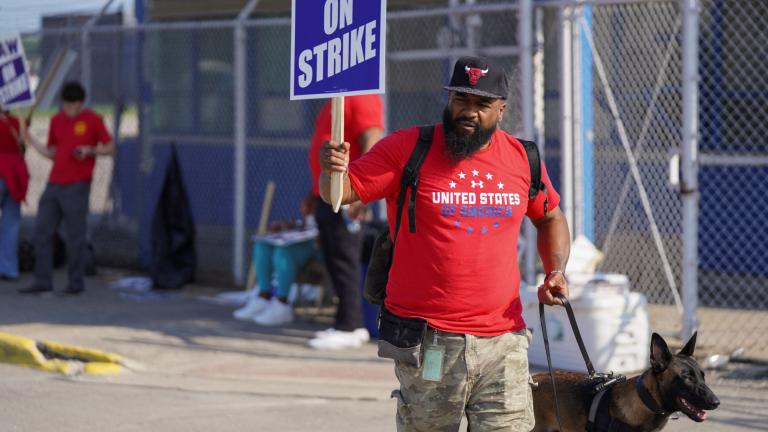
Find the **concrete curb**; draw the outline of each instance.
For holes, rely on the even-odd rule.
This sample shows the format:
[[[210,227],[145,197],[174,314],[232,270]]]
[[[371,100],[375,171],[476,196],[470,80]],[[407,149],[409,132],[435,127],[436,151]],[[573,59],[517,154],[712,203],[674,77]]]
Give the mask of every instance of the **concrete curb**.
[[[95,375],[113,375],[121,373],[127,361],[122,356],[81,347],[66,345],[54,342],[40,342],[27,338],[0,332],[0,362],[35,368],[50,372],[56,372],[68,375],[76,375],[84,373]]]

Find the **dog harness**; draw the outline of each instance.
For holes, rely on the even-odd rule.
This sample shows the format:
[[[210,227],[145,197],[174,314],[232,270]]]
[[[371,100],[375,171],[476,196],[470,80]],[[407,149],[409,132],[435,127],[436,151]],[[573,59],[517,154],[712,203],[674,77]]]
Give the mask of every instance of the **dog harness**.
[[[644,429],[639,426],[632,426],[615,418],[610,415],[610,404],[612,389],[610,387],[614,382],[596,393],[587,407],[588,411],[588,420],[586,428],[586,432],[639,432]],[[671,414],[671,411],[665,411],[653,398],[643,382],[644,373],[635,378],[635,387],[639,397],[645,406],[652,412],[657,415],[665,416]],[[589,395],[584,393],[595,388],[594,381],[587,381],[584,386],[582,392],[586,396],[583,400],[589,400]],[[598,383],[597,386],[603,385],[603,383]]]
[[[589,414],[586,429],[587,432],[640,432],[643,430],[640,427],[632,426],[617,419],[611,416],[609,412],[612,389],[609,388],[597,393],[592,400],[589,409]]]

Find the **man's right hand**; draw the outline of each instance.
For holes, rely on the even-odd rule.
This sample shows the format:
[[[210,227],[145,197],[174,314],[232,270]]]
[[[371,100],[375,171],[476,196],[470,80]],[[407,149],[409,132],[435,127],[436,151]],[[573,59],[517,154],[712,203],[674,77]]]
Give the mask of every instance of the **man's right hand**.
[[[321,147],[319,156],[321,169],[326,174],[337,172],[343,173],[347,171],[349,160],[349,154],[350,144],[346,142],[340,144],[335,141],[326,141]]]
[[[569,291],[567,281],[562,271],[554,270],[547,275],[543,284],[539,287],[537,292],[540,303],[552,306],[557,305],[564,305],[561,299],[557,298],[552,294],[556,292],[561,294],[567,298],[569,297]]]

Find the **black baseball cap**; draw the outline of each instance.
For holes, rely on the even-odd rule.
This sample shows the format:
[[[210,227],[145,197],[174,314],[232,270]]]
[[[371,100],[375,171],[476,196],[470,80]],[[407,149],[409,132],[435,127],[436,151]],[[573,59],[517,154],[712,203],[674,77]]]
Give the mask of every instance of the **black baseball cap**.
[[[505,71],[497,64],[490,59],[479,57],[468,57],[462,57],[456,62],[449,85],[444,87],[445,90],[471,94],[496,99],[506,99],[509,92],[509,86],[507,77]]]

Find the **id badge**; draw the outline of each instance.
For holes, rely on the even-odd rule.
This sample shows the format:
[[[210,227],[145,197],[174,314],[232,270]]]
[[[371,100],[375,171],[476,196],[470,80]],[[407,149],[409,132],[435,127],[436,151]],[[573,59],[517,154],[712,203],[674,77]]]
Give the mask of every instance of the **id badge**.
[[[434,345],[425,350],[424,356],[424,361],[422,367],[422,379],[429,381],[439,382],[442,380],[443,370],[443,362],[445,354],[445,347]]]

